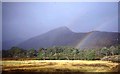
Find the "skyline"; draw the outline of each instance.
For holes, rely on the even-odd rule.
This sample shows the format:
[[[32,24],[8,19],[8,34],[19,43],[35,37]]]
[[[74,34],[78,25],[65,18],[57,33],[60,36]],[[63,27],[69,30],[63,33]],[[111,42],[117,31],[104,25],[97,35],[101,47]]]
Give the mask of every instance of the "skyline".
[[[117,2],[105,2],[101,3],[97,2],[88,2],[68,3],[61,2],[57,3],[53,2],[32,2],[33,3],[27,2],[10,2],[4,3],[4,1],[2,5],[3,19],[3,35],[4,39],[2,40],[12,40],[19,37],[25,39],[27,39],[44,33],[55,28],[61,27],[62,26],[66,26],[75,32],[85,32],[97,30],[100,31],[109,31],[116,32],[118,31],[117,26],[118,10]],[[14,35],[15,37],[12,36]],[[23,35],[25,36],[20,36]],[[9,35],[9,39],[8,37]]]
[[[6,2],[4,3],[3,1],[2,8],[3,16],[2,14],[3,24],[3,41],[5,41],[17,39],[28,39],[35,36],[45,33],[53,29],[60,27],[65,26],[69,28],[74,32],[83,32],[96,31],[100,31],[117,32],[118,30],[118,6],[117,2],[77,2],[69,3],[68,1],[67,3],[61,2],[39,2]]]

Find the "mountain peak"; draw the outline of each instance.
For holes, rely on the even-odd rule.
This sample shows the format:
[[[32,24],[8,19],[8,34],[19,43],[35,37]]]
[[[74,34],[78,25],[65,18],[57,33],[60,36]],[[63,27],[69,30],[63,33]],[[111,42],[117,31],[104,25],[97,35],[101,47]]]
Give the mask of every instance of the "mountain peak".
[[[49,31],[41,35],[36,36],[25,41],[20,43],[21,44],[15,45],[21,48],[29,49],[32,48],[38,49],[41,48],[46,48],[56,46],[71,46],[76,48],[80,48],[82,49],[87,48],[91,49],[94,48],[109,47],[109,46],[118,44],[117,37],[118,39],[118,33],[114,33],[110,32],[109,35],[107,32],[93,31],[85,33],[76,33],[71,31],[68,27],[64,26],[57,28]]]
[[[68,27],[65,26],[59,27],[50,31],[55,32],[60,33],[58,32],[65,33],[72,32]]]
[[[68,27],[64,26],[58,28],[56,29],[66,30],[70,30]]]
[[[101,31],[99,31],[90,31],[90,33],[97,33]]]

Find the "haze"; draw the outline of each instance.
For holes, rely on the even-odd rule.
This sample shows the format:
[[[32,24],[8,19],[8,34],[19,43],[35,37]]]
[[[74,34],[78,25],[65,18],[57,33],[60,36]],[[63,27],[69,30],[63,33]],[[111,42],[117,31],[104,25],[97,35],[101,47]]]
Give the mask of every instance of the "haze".
[[[18,40],[25,40],[30,38],[47,32],[51,30],[62,26],[66,26],[75,32],[87,32],[96,30],[99,31],[117,32],[118,30],[118,3],[116,2],[87,2],[81,3],[83,2],[78,3],[72,2],[69,3],[65,2],[66,3],[58,2],[36,2],[3,2],[2,7],[2,19],[3,27],[2,25],[3,33],[3,41],[8,41],[17,39]]]

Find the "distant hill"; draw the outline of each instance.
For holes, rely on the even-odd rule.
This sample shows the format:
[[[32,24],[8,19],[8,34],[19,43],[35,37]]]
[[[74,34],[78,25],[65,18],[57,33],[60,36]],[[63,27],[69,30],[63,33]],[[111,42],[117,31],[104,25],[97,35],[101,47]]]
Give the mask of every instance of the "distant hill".
[[[9,49],[13,46],[17,46],[16,45],[23,42],[25,40],[23,39],[17,38],[13,40],[12,40],[2,41],[2,49]],[[2,39],[4,40],[4,38]]]
[[[120,33],[114,32],[105,32],[95,31],[84,33],[78,33],[72,32],[69,28],[65,27],[59,27],[61,28],[57,28],[41,35],[39,35],[35,37],[29,39],[17,45],[19,47],[27,49],[33,48],[38,49],[43,47],[44,48],[56,46],[71,46],[77,48],[82,48],[80,49],[87,48],[100,48],[105,46],[108,47],[112,45],[116,45],[116,44],[120,43],[120,42],[116,41],[118,40],[118,34]]]

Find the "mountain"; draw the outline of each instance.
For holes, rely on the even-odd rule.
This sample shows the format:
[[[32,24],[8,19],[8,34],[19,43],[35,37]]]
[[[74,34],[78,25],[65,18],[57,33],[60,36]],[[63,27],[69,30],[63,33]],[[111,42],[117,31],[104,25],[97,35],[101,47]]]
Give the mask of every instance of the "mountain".
[[[25,40],[21,38],[17,38],[10,40],[4,40],[4,39],[3,37],[2,45],[2,49],[10,49],[12,47],[10,46],[15,46],[20,43],[24,41]]]
[[[61,28],[57,28],[41,35],[39,35],[35,37],[29,39],[17,45],[19,47],[27,49],[33,48],[38,49],[43,47],[44,48],[56,46],[71,46],[77,48],[82,48],[80,49],[87,48],[101,48],[105,46],[108,47],[112,45],[114,45],[118,44],[117,38],[118,40],[118,34],[120,33],[114,32],[105,32],[95,31],[84,33],[78,33],[72,32],[69,28],[65,27],[59,27]]]
[[[120,44],[120,41],[117,40],[120,39],[120,37],[117,35],[120,35],[120,33],[110,32],[105,32],[95,31],[91,31],[93,32],[89,32],[87,36],[85,38],[81,43],[80,48],[96,48],[109,47],[113,45],[117,45]],[[118,37],[119,37],[119,38],[118,39]]]

